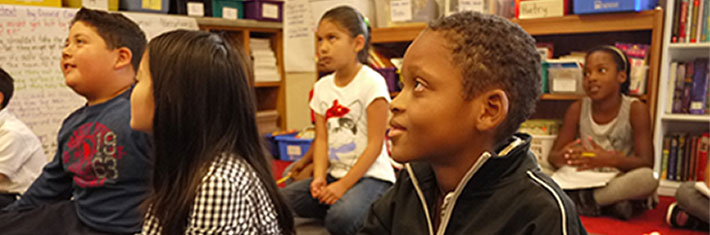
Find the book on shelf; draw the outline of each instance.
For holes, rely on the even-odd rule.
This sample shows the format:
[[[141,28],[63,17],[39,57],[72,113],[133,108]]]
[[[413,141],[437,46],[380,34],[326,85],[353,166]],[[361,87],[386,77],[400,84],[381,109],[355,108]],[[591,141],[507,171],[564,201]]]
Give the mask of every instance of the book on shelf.
[[[694,60],[694,73],[692,79],[692,91],[690,101],[689,113],[694,114],[705,114],[706,99],[707,87],[706,85],[707,81],[708,58],[702,58]]]
[[[668,165],[665,167],[668,169],[667,173],[667,177],[664,179],[675,180],[676,162],[678,151],[679,135],[675,134],[674,134],[670,136],[671,140],[670,152],[669,157]]]
[[[710,114],[710,77],[709,58],[698,58],[694,60],[686,62],[678,61],[671,62],[670,68],[668,93],[667,102],[668,106],[665,110],[666,113],[681,113],[697,115],[706,115]]]
[[[698,155],[696,165],[696,181],[705,181],[705,173],[707,165],[708,157],[708,152],[710,144],[710,135],[707,131],[701,135],[698,144]]]
[[[710,0],[677,0],[674,5],[673,17],[671,27],[671,43],[690,43],[709,42],[710,38],[708,32],[710,29]]]
[[[669,136],[664,136],[663,141],[662,157],[661,164],[661,171],[660,178],[662,179],[666,179],[668,174],[668,159],[670,154],[671,140],[672,138]]]
[[[707,131],[701,134],[683,133],[674,133],[666,134],[663,139],[663,149],[660,170],[660,179],[676,181],[704,180],[704,174],[707,161],[708,146],[710,145],[710,135]]]

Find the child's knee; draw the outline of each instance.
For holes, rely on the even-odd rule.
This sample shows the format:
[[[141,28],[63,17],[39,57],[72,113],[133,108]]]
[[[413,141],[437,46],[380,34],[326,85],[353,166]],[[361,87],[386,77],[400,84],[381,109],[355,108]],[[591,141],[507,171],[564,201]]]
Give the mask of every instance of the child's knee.
[[[643,191],[649,194],[653,193],[657,188],[660,182],[654,177],[654,173],[652,169],[645,167],[641,167],[643,168],[638,168],[626,173],[631,178],[633,183],[638,189]]]
[[[329,210],[324,222],[327,229],[331,234],[354,234],[362,225],[364,220],[364,216],[356,214],[351,211],[345,210]]]

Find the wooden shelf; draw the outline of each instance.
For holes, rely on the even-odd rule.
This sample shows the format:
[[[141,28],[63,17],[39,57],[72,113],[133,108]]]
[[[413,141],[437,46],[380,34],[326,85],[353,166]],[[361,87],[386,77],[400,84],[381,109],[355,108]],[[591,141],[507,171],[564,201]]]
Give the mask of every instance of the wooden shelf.
[[[255,29],[268,30],[270,29],[279,31],[283,28],[283,24],[280,22],[260,21],[248,19],[236,19],[236,20],[220,18],[210,17],[193,17],[197,22],[200,27],[207,27],[215,29],[220,28],[234,29],[235,27],[242,28],[251,28]]]
[[[585,96],[584,95],[578,94],[552,94],[546,93],[548,94],[543,94],[540,98],[540,100],[578,100]]]
[[[696,122],[706,122],[710,123],[710,115],[705,114],[705,115],[684,114],[663,114],[662,116],[662,120],[667,121],[675,121]]]
[[[570,15],[566,16],[535,19],[527,19],[523,20],[513,19],[511,21],[517,23],[527,32],[532,35],[552,35],[607,32],[653,30],[656,22],[656,17],[662,18],[663,14],[663,10],[642,11],[644,12],[622,13],[599,14],[587,15]],[[419,35],[420,31],[426,28],[426,24],[423,23],[397,27],[377,28],[372,29],[372,43],[406,42],[411,41]]]
[[[666,180],[667,179],[661,179],[659,183],[659,188],[658,186],[657,192],[659,195],[666,196],[675,196],[675,192],[677,189],[683,182]]]
[[[703,43],[673,43],[669,44],[669,48],[672,49],[710,49],[710,43],[705,42]]]
[[[254,86],[257,87],[279,87],[281,84],[281,82],[255,82]]]

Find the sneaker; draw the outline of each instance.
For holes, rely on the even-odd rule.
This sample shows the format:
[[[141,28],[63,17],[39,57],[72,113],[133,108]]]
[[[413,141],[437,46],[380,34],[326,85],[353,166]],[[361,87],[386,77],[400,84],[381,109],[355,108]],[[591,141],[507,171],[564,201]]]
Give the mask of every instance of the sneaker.
[[[631,201],[627,200],[625,200],[613,204],[605,208],[608,213],[612,216],[619,219],[624,220],[629,220],[634,214],[634,205]]]
[[[677,202],[673,202],[669,207],[666,216],[666,223],[672,227],[698,230],[707,231],[708,227],[708,224],[695,217],[690,215],[677,206]]]
[[[578,190],[571,190],[565,191],[576,205],[577,213],[583,216],[591,216],[595,217],[601,215],[601,208],[597,205],[593,195],[593,189],[580,189]]]

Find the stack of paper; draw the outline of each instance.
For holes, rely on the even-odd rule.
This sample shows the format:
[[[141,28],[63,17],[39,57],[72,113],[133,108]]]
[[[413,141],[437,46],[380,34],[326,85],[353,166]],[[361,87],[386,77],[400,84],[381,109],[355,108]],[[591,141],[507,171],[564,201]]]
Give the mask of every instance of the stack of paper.
[[[577,171],[577,168],[569,166],[563,166],[553,173],[552,177],[561,188],[566,190],[588,188],[600,187],[604,186],[620,172],[598,172],[590,170],[581,171]]]
[[[278,72],[277,62],[276,57],[271,47],[269,39],[254,38],[250,38],[250,47],[254,61],[254,66],[255,82],[275,82],[280,81],[281,78]]]

